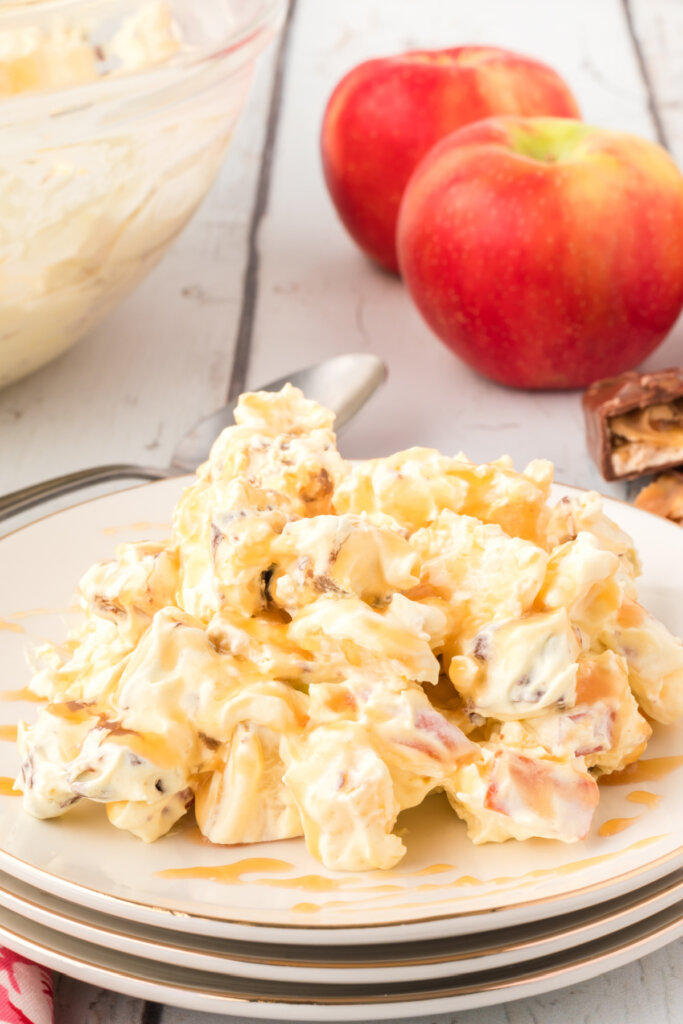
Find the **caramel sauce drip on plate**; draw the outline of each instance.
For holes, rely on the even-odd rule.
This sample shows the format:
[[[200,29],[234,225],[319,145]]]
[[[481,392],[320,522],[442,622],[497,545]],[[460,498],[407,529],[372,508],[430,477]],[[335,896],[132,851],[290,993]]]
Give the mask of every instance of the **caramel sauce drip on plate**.
[[[7,621],[7,620],[0,618],[0,631],[8,631],[18,633],[24,632],[23,627],[19,623]]]
[[[16,797],[21,796],[20,791],[16,791],[13,789],[14,783],[14,778],[8,777],[0,776],[0,796],[12,796]]]
[[[340,886],[336,880],[319,875],[304,875],[298,877],[283,879],[278,879],[260,878],[254,879],[254,884],[290,889],[301,889],[305,891],[316,892],[327,892],[336,891]]]
[[[166,869],[158,873],[160,877],[171,879],[189,878],[204,879],[228,884],[242,882],[242,875],[265,871],[278,872],[286,872],[294,869],[294,864],[280,860],[268,858],[248,858],[229,864],[210,866],[199,866],[184,868]]]
[[[431,865],[417,871],[414,874],[418,876],[423,876],[444,873],[450,871],[455,870],[455,865],[447,864],[437,864]]]
[[[611,836],[619,833],[632,826],[635,822],[639,820],[638,816],[633,817],[615,818],[603,823],[598,830],[598,834],[603,837]]]
[[[16,620],[38,617],[61,615],[80,611],[78,604],[73,604],[69,606],[55,607],[50,608],[44,607],[39,607],[12,612],[10,618]]]
[[[17,738],[17,733],[18,729],[16,725],[0,725],[0,741],[14,742]]]
[[[642,804],[651,808],[654,808],[661,801],[661,796],[658,794],[643,790],[635,790],[627,795],[626,799],[633,803]]]
[[[503,888],[523,886],[528,887],[533,885],[537,879],[556,877],[572,874],[601,863],[611,861],[631,852],[642,849],[667,837],[663,835],[645,837],[623,849],[550,868],[537,869],[519,876],[504,876],[481,881],[471,876],[463,876],[448,884],[448,888],[462,886],[494,885]],[[391,900],[393,910],[406,910],[418,907],[422,909],[431,904],[412,902],[395,902],[395,894],[368,896],[366,891],[360,891],[357,899],[345,900],[335,900],[315,905],[307,903],[298,903],[291,907],[292,911],[314,913],[313,906],[323,912],[331,909],[353,912],[366,905],[370,899],[375,905]],[[462,894],[456,896],[444,896],[439,902],[439,908],[462,908]],[[445,886],[419,885],[414,891],[429,891],[437,888],[443,895]],[[412,890],[406,890],[407,895]]]
[[[139,521],[131,523],[117,526],[104,527],[102,531],[105,535],[111,536],[121,532],[134,531],[144,531],[149,529],[160,530],[165,530],[170,532],[172,523],[167,522]]]
[[[36,703],[44,703],[46,699],[33,693],[28,687],[24,687],[23,689],[0,691],[0,700],[5,701],[22,701]]]

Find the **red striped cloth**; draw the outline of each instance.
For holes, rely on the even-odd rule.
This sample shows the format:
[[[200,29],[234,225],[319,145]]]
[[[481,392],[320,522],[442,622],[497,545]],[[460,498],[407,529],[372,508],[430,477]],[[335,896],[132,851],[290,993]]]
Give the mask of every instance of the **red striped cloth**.
[[[53,1003],[53,985],[51,971],[7,949],[0,947],[0,1024],[54,1024]]]

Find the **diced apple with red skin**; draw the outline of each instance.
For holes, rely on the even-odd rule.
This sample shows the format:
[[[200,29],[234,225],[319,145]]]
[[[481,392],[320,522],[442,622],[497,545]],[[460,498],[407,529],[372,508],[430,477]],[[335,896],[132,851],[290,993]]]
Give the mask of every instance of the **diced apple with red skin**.
[[[419,804],[430,791],[441,785],[451,775],[458,764],[479,759],[479,746],[470,741],[459,727],[430,703],[430,699],[421,686],[399,678],[374,681],[362,673],[356,678],[348,678],[343,684],[323,684],[312,687],[312,706],[316,720],[324,718],[330,723],[338,723],[342,715],[363,729],[390,772],[396,798],[402,810]]]
[[[599,798],[597,783],[587,772],[580,760],[565,762],[550,758],[542,748],[516,751],[491,744],[482,744],[485,762],[467,765],[458,770],[445,786],[449,800],[456,811],[468,823],[468,836],[476,843],[505,841],[510,838],[523,839],[538,837],[571,842],[585,838],[590,828],[592,817]]]
[[[430,705],[428,697],[418,685],[409,685],[403,691],[391,693],[385,688],[368,695],[359,712],[359,721],[366,727],[392,776],[396,795],[402,809],[417,805],[428,793],[448,778],[458,764],[479,759],[479,748],[466,737],[459,727]]]
[[[626,662],[610,650],[598,655],[583,656],[579,659],[575,705],[567,710],[555,710],[537,718],[505,723],[495,737],[504,745],[536,747],[539,743],[554,757],[567,759],[583,757],[588,768],[596,767],[603,772],[619,771],[641,755],[652,732],[650,725],[642,716],[630,688]]]

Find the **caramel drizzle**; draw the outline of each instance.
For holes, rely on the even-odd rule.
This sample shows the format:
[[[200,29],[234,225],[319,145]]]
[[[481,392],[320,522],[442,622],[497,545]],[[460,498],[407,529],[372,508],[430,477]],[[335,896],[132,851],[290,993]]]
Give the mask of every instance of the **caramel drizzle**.
[[[61,615],[70,612],[74,612],[80,610],[76,604],[70,607],[50,608],[37,608],[18,611],[11,614],[11,619],[22,619],[34,617],[38,617],[52,615]]]
[[[572,874],[647,846],[664,836],[656,836],[643,839],[622,850],[599,855],[551,868],[536,869],[519,876],[504,876],[483,880],[470,875],[463,875],[448,883],[438,884],[426,883],[409,890],[399,885],[357,886],[364,880],[361,875],[335,879],[319,875],[306,875],[280,879],[257,877],[250,880],[248,884],[314,892],[344,891],[361,896],[363,901],[381,903],[394,897],[397,892],[420,892],[443,891],[449,888],[476,887],[486,885],[523,887],[533,885],[535,880]],[[159,877],[170,879],[192,878],[213,881],[225,884],[238,884],[244,882],[244,876],[265,871],[282,873],[295,869],[293,864],[280,860],[264,858],[248,858],[230,864],[169,869],[158,872]],[[358,908],[358,901],[336,900],[320,904],[306,902],[294,904],[290,909],[298,913],[316,913],[323,909],[341,908],[350,911]],[[400,876],[407,878],[450,870],[454,866],[438,864]],[[615,819],[605,824],[613,827],[615,822],[626,822],[622,825],[602,834],[615,834],[639,819]],[[426,907],[430,904],[412,902],[394,906],[399,908]]]
[[[634,790],[626,796],[627,800],[633,803],[642,804],[651,808],[656,807],[661,800],[661,796],[658,794],[643,790]]]
[[[632,817],[615,818],[604,822],[598,829],[598,834],[602,837],[608,837],[619,833],[632,826],[636,821],[640,820],[638,816]]]
[[[424,876],[443,873],[455,870],[456,866],[451,864],[443,864],[439,863],[423,868],[416,872],[412,873],[412,876]]]
[[[361,885],[362,879],[354,878],[335,879],[319,875],[305,875],[297,877],[282,879],[255,878],[252,884],[287,889],[300,889],[310,892],[332,892],[343,890],[364,894],[369,893],[393,893],[405,891],[405,887],[400,885],[385,884],[381,885]]]
[[[533,886],[538,879],[564,876],[603,863],[644,848],[664,838],[662,834],[640,840],[621,850],[615,851],[552,868],[537,869],[520,876],[503,876],[486,881],[467,875],[462,876],[447,885],[422,885],[404,892],[442,891],[446,888],[461,888],[470,886],[495,885],[502,888],[509,886],[520,888]],[[338,909],[349,912],[355,912],[367,902],[380,905],[389,900],[393,900],[393,894],[363,896],[363,903],[350,900],[336,900],[314,905],[320,910],[334,910]],[[424,910],[430,908],[434,904],[414,901],[403,903],[392,902],[391,910],[403,910],[417,908]],[[439,901],[439,908],[443,909],[455,905],[456,908],[462,908],[462,896],[456,896]],[[297,912],[312,912],[309,904],[295,904]]]
[[[28,687],[12,690],[0,691],[0,700],[9,702],[18,701],[37,703],[44,703],[46,699],[33,693]]]
[[[0,618],[0,631],[7,631],[11,632],[20,633],[24,632],[24,628],[18,623],[14,622],[10,622],[4,619]]]
[[[16,742],[17,738],[18,729],[17,725],[0,725],[0,741]]]
[[[267,871],[278,873],[294,870],[294,865],[283,860],[267,858],[247,858],[230,864],[168,869],[158,872],[159,877],[171,879],[181,879],[186,878],[205,879],[226,884],[242,883],[244,875]]]
[[[96,713],[93,712],[93,705],[83,701],[77,700],[71,700],[60,702],[51,702],[46,705],[45,711],[54,717],[71,722],[74,724],[81,724],[94,718]]]
[[[98,704],[79,700],[70,700],[47,704],[45,709],[47,713],[75,724],[85,724],[92,721],[92,727],[107,730],[109,742],[128,747],[133,754],[164,769],[174,768],[176,762],[176,754],[164,737],[153,733],[141,733],[135,730],[126,728],[121,722],[109,719],[106,712]]]
[[[131,530],[140,531],[151,529],[161,529],[170,532],[172,523],[167,522],[139,521],[132,523],[123,525],[106,527],[102,530],[103,534],[110,536]]]
[[[14,783],[14,778],[8,777],[0,776],[0,796],[12,796],[16,797],[21,796],[21,792],[13,789]]]
[[[281,873],[294,870],[294,865],[281,860],[266,858],[248,858],[230,864],[169,869],[159,872],[159,877],[171,879],[191,878],[204,879],[225,884],[235,884],[243,882],[244,876],[266,871]],[[312,874],[283,879],[264,877],[255,877],[248,884],[314,892],[333,892],[350,888],[362,893],[394,893],[404,891],[404,887],[399,885],[362,886],[354,889],[363,879],[359,875],[338,879]]]

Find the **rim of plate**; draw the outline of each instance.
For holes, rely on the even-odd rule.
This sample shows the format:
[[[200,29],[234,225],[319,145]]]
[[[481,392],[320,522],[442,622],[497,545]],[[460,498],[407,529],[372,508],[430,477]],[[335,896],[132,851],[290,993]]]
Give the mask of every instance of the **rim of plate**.
[[[526,989],[543,983],[545,992],[570,983],[572,975],[584,970],[584,980],[611,968],[604,963],[617,959],[615,967],[638,958],[678,937],[683,930],[683,906],[679,903],[632,926],[566,951],[534,961],[482,972],[459,984],[456,979],[443,979],[400,985],[358,985],[342,987],[346,994],[336,993],[334,985],[289,984],[304,991],[293,993],[220,991],[220,983],[213,984],[220,976],[185,968],[182,972],[195,978],[162,981],[150,975],[152,970],[134,970],[135,957],[102,947],[94,947],[101,955],[94,958],[85,954],[93,949],[82,941],[33,923],[9,911],[9,926],[0,911],[0,937],[11,946],[15,942],[34,959],[63,971],[65,963],[77,975],[85,970],[109,983],[114,978],[121,990],[130,990],[131,983],[145,986],[167,1003],[169,994],[180,1000],[175,1005],[188,1005],[186,996],[194,994],[223,1005],[236,1004],[250,1016],[265,1017],[273,1005],[280,1005],[291,1020],[293,1010],[320,1007],[331,1008],[337,1019],[354,1019],[347,1014],[351,1008],[368,1005],[388,1007],[423,1003],[487,993],[491,995],[509,993],[515,998]],[[13,919],[39,930],[39,937],[27,937]],[[106,956],[113,954],[121,967],[106,966]],[[57,952],[61,940],[71,944],[71,952]],[[222,979],[230,978],[229,984],[246,980],[223,975]],[[153,962],[141,961],[147,967]]]
[[[314,936],[334,932],[353,932],[431,924],[435,922],[495,915],[499,918],[509,912],[513,914],[540,905],[558,905],[570,899],[582,899],[599,890],[610,890],[641,874],[646,876],[645,886],[663,875],[659,868],[679,858],[683,866],[683,843],[663,856],[615,876],[553,895],[475,910],[454,911],[416,917],[401,921],[366,922],[361,924],[286,922],[270,923],[174,909],[116,895],[71,881],[0,849],[0,869],[36,887],[56,894],[73,892],[92,894],[91,902],[83,904],[98,911],[97,900],[111,906],[113,916],[126,917],[125,907],[138,908],[156,915],[162,915],[170,921],[186,920],[223,924],[247,930],[258,929],[265,931],[308,932]],[[124,493],[175,484],[194,479],[194,474],[190,473],[143,482],[80,501],[37,518],[0,536],[0,548],[5,541],[34,526],[88,505],[106,501]],[[624,505],[638,515],[671,527],[680,537],[680,527],[670,521],[622,500],[603,495],[596,491],[603,501]],[[552,486],[582,493],[592,493],[591,489],[553,481]],[[28,878],[7,865],[7,861],[21,866]],[[66,895],[68,901],[78,903]],[[577,910],[585,908],[584,902]],[[646,878],[655,870],[653,877]]]
[[[558,924],[543,934],[514,941],[512,937],[500,944],[454,954],[452,950],[429,956],[394,958],[388,954],[381,958],[365,958],[361,961],[314,959],[286,959],[269,949],[249,954],[240,942],[238,950],[230,949],[223,954],[217,950],[188,949],[179,937],[174,943],[175,933],[163,934],[163,938],[155,939],[149,933],[142,936],[127,932],[117,917],[106,921],[105,925],[85,920],[78,915],[79,905],[74,904],[64,909],[47,907],[40,900],[40,889],[30,895],[20,894],[8,887],[7,879],[0,878],[0,894],[55,920],[78,925],[112,939],[126,938],[159,951],[179,950],[219,962],[237,962],[314,970],[321,968],[332,970],[375,969],[426,966],[470,960],[483,960],[488,957],[514,952],[532,951],[565,935],[578,935],[599,925],[611,924],[610,932],[616,932],[638,922],[619,925],[620,921],[638,909],[655,906],[654,910],[643,916],[642,920],[670,907],[676,901],[672,898],[663,908],[657,905],[673,895],[679,895],[679,902],[683,905],[683,868],[627,895],[557,918]],[[11,908],[7,909],[48,928],[52,926]],[[489,933],[494,944],[501,932],[509,933],[509,928]],[[433,943],[449,943],[450,939],[435,939]],[[406,944],[394,943],[389,945],[403,949]],[[524,928],[543,924],[537,920]],[[566,948],[571,948],[582,944],[578,940]],[[195,936],[199,938],[212,938],[208,936]]]
[[[290,922],[272,923],[171,909],[143,901],[124,898],[73,882],[33,865],[0,849],[0,867],[9,874],[14,873],[2,864],[9,859],[27,869],[26,875],[36,874],[41,881],[34,882],[17,873],[13,875],[40,889],[60,895],[60,891],[91,894],[96,898],[83,905],[99,911],[96,900],[112,906],[112,915],[126,919],[125,907],[139,908],[167,918],[171,921],[188,920],[204,923],[224,924],[247,930],[307,932],[316,937],[319,933],[364,931],[423,925],[435,922],[495,915],[498,920],[508,911],[514,914],[532,907],[547,904],[556,905],[570,899],[583,898],[600,889],[617,887],[634,877],[655,871],[654,875],[643,882],[643,887],[663,875],[658,870],[677,856],[683,867],[683,845],[647,864],[601,881],[552,896],[522,901],[508,906],[449,912],[393,921],[369,922],[358,924],[317,924]],[[65,900],[75,903],[79,902],[66,895]],[[583,904],[575,910],[585,909],[587,902]],[[176,928],[171,930],[190,930]]]

